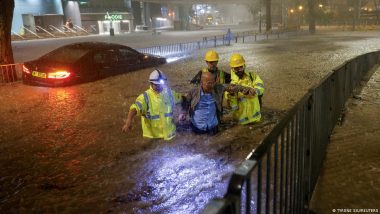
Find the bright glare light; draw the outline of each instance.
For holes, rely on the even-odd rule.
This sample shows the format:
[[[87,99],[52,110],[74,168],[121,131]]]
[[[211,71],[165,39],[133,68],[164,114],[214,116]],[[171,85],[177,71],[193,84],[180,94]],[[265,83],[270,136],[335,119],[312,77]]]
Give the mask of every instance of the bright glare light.
[[[165,18],[157,17],[156,20],[161,21],[166,21],[168,19]]]
[[[29,69],[24,65],[23,66],[23,71],[28,74],[30,74],[31,73]]]
[[[324,6],[321,4],[318,5],[320,9],[321,8]]]
[[[48,78],[57,79],[62,79],[67,78],[69,77],[71,73],[66,71],[55,71],[57,72],[49,73],[48,74]]]
[[[294,13],[294,9],[290,9],[290,13]]]
[[[298,8],[299,10],[303,10],[303,6],[301,4]]]
[[[185,58],[189,56],[185,55],[182,55],[180,56],[174,56],[168,57],[166,58],[166,62],[169,63],[176,62],[177,61]]]

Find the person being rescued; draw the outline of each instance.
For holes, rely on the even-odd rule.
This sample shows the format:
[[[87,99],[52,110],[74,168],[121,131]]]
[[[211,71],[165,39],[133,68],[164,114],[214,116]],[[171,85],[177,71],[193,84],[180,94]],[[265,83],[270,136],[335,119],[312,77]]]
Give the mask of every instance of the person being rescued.
[[[215,74],[210,72],[203,72],[201,76],[201,84],[194,88],[188,93],[184,96],[182,106],[182,111],[179,117],[179,121],[185,121],[187,113],[189,113],[191,120],[191,126],[194,133],[201,134],[210,134],[212,135],[218,133],[218,126],[221,120],[223,110],[223,106],[224,92],[237,93],[241,93],[253,96],[257,91],[253,88],[237,85],[221,84],[216,82]]]
[[[130,107],[128,115],[122,128],[122,132],[128,132],[131,130],[133,118],[137,115],[141,117],[141,122],[143,134],[143,137],[150,138],[160,138],[165,140],[169,140],[175,137],[176,133],[176,126],[173,119],[173,113],[174,105],[182,102],[182,95],[170,89],[167,84],[167,79],[163,72],[157,69],[156,69],[149,75],[150,88],[138,96],[135,102]]]

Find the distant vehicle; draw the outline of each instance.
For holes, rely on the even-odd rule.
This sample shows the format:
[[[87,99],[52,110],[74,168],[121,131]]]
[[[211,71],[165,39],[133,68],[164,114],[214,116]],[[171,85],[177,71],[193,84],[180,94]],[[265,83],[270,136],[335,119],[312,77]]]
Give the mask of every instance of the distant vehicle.
[[[144,25],[136,25],[135,30],[135,32],[145,32],[149,30],[149,27]]]
[[[22,77],[25,84],[34,84],[48,86],[61,86],[92,81],[119,74],[148,67],[152,67],[166,63],[166,58],[141,53],[127,46],[117,44],[98,42],[83,42],[81,43],[75,43],[63,46],[52,51],[35,60],[24,63]]]

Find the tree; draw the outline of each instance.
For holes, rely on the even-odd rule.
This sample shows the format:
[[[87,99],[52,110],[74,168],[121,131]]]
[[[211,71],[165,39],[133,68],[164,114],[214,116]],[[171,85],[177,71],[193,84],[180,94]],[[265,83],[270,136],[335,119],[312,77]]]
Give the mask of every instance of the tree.
[[[251,15],[252,15],[253,19],[253,23],[258,23],[259,29],[260,34],[262,30],[261,26],[262,22],[262,0],[257,0],[259,1],[250,1],[248,5],[248,10]],[[257,18],[258,20],[255,19]],[[258,19],[257,17],[258,15]]]
[[[11,33],[12,21],[13,17],[14,5],[15,5],[14,0],[0,0],[0,64],[10,64],[14,63],[14,61],[11,43]]]
[[[375,11],[376,17],[377,22],[375,23],[379,23],[379,10],[378,9],[380,5],[380,0],[379,1],[375,0],[373,0],[374,5],[376,9]]]
[[[272,28],[271,10],[271,0],[267,0],[266,3],[266,31],[270,31]]]
[[[309,32],[313,34],[315,33],[316,29],[316,25],[315,18],[316,20],[315,6],[316,8],[315,1],[313,0],[308,0],[309,14]]]

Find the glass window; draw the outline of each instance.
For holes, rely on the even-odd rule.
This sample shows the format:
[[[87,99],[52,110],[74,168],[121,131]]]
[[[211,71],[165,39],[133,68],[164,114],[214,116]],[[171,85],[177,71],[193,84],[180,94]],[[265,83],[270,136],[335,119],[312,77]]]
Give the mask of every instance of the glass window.
[[[89,50],[82,47],[68,46],[70,47],[65,47],[59,48],[41,57],[45,60],[55,62],[72,63],[78,61],[78,60],[89,52]]]
[[[98,64],[108,64],[117,63],[118,61],[117,53],[114,49],[110,49],[108,50],[102,51],[95,54],[94,57],[94,62]]]

